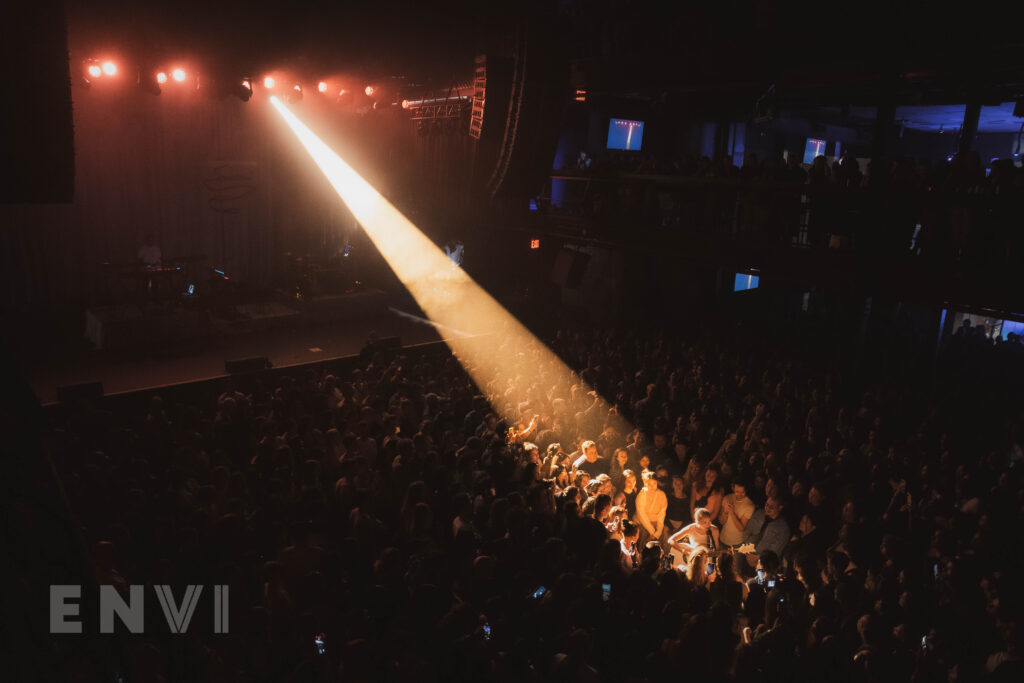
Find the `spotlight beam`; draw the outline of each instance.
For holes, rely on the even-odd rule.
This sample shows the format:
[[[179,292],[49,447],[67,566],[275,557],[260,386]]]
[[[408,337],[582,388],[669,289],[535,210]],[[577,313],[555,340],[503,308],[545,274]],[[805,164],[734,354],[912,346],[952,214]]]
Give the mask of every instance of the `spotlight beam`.
[[[528,421],[531,416],[521,414],[520,403],[529,400],[531,412],[547,409],[556,398],[568,399],[567,388],[575,385],[583,397],[591,389],[553,353],[460,268],[456,266],[439,248],[316,135],[275,95],[270,102],[307,151],[406,288],[429,318],[440,329],[463,331],[465,335],[489,335],[483,339],[456,334],[445,340],[457,358],[497,412],[513,424]],[[629,430],[629,423],[614,413],[609,413],[609,406],[594,393],[587,414],[593,422],[595,438],[608,423],[622,436]],[[566,404],[570,414],[575,414],[581,406]],[[513,384],[518,392],[509,391]]]

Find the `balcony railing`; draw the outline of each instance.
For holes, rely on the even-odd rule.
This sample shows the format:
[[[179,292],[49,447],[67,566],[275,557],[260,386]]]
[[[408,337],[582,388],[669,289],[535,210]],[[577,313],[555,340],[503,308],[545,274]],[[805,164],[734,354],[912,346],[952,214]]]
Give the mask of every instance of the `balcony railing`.
[[[647,232],[709,237],[777,248],[854,251],[880,256],[912,256],[931,261],[983,268],[1019,266],[1024,245],[1024,189],[1019,182],[1007,187],[978,186],[969,189],[902,187],[875,188],[668,176],[640,175],[597,176],[553,173],[541,207],[550,222],[564,231],[585,229],[588,234],[610,238]]]

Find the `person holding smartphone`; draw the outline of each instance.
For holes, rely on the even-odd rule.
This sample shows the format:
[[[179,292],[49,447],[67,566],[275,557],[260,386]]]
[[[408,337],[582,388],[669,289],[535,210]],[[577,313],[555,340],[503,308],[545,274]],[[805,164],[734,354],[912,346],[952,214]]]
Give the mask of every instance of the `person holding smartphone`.
[[[637,544],[640,535],[640,531],[638,525],[628,520],[623,519],[621,526],[622,538],[620,542],[620,562],[624,573],[628,576],[638,569],[640,565],[640,558],[637,549]]]

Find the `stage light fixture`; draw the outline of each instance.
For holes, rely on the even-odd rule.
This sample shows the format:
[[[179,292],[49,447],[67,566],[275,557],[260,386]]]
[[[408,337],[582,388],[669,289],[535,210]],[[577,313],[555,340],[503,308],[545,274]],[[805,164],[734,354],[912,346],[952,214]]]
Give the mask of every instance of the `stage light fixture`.
[[[301,100],[303,96],[303,90],[299,84],[295,84],[287,93],[285,97],[286,101],[291,102],[297,102]]]
[[[243,79],[231,88],[231,93],[246,103],[250,99],[253,93],[251,81],[250,79]]]
[[[552,387],[575,387],[586,397],[591,388],[456,264],[419,229],[314,133],[278,97],[271,97],[270,102],[324,175],[432,324],[440,331],[453,354],[499,414],[513,426],[530,419],[521,420],[520,404],[528,399],[528,392],[538,389],[543,392]],[[622,437],[630,432],[631,426],[594,392],[594,412]],[[509,379],[516,378],[515,392],[510,392]]]
[[[326,82],[322,81],[318,83],[318,91],[322,93],[326,92],[328,88],[328,84]]]
[[[90,77],[94,78],[98,78],[104,75],[100,66],[95,64],[92,64],[87,67],[87,72]]]
[[[172,71],[172,77],[175,81],[179,82],[183,82],[186,77],[186,73],[182,68],[177,68]]]
[[[367,85],[364,90],[364,91],[367,96],[371,96],[374,94],[375,90],[373,86],[369,85]]]
[[[156,74],[157,83],[161,84],[165,84],[168,80],[168,76],[166,72],[161,71]]]
[[[404,109],[408,109],[410,105],[409,100],[405,99],[403,99],[401,103],[401,107]]]
[[[274,78],[270,76],[266,76],[263,81],[263,86],[267,89],[273,89],[275,86],[275,82]]]
[[[111,61],[107,61],[103,63],[102,68],[103,73],[109,76],[114,76],[117,72],[117,67],[115,63]]]

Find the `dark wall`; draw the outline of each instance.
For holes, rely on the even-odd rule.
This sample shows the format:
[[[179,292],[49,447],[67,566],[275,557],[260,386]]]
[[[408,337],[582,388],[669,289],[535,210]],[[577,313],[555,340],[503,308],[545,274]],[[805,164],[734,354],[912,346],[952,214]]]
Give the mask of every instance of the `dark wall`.
[[[959,134],[955,131],[941,133],[912,130],[906,129],[896,144],[896,150],[898,154],[911,156],[918,159],[927,159],[934,162],[942,161],[957,152],[959,143]],[[973,147],[980,155],[983,165],[987,166],[991,158],[1009,158],[1013,152],[1018,135],[1011,133],[983,133],[978,134]]]
[[[0,93],[0,202],[67,202],[71,200],[74,186],[74,143],[67,57],[67,33],[62,3],[54,0],[41,0],[33,3],[6,2],[0,5]]]

